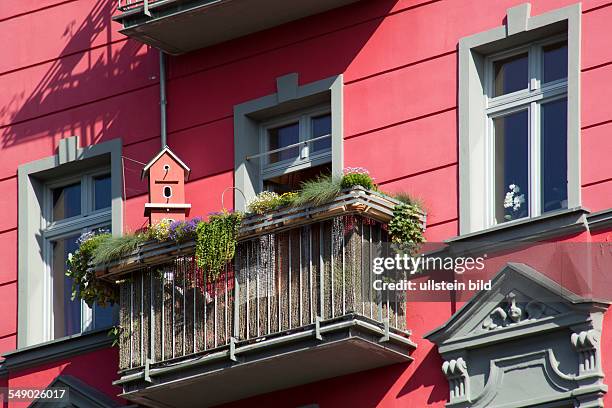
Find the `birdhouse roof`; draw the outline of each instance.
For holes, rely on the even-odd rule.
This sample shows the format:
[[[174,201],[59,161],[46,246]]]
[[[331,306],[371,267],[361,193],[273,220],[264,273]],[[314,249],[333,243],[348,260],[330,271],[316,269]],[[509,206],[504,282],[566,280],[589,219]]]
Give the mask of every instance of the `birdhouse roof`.
[[[154,164],[166,153],[171,156],[174,161],[184,169],[185,176],[185,180],[187,180],[189,176],[190,172],[190,168],[175,154],[171,151],[169,147],[166,146],[153,158],[146,164],[142,171],[142,178],[146,177],[152,165]]]

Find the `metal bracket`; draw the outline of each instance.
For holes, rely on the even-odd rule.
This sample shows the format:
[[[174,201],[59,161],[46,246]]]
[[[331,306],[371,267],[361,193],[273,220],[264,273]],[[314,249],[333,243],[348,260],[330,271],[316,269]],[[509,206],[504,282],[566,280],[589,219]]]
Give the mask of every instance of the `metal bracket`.
[[[150,365],[152,362],[153,361],[149,358],[148,357],[145,361],[144,374],[144,381],[152,384],[154,382],[153,381],[150,376]]]
[[[386,319],[383,319],[385,333],[384,334],[379,340],[380,343],[386,342],[390,340],[389,334],[390,326],[389,322],[389,318],[384,318]]]
[[[321,332],[321,325],[322,319],[320,316],[316,316],[315,321],[315,337],[316,339],[321,341],[323,340]]]
[[[149,17],[151,17],[152,16],[150,11],[149,8],[149,2],[148,0],[144,0],[143,5],[143,13]]]
[[[230,337],[230,342],[229,346],[230,358],[231,361],[238,362],[238,360],[235,353],[236,351],[236,343],[237,341],[235,337]]]

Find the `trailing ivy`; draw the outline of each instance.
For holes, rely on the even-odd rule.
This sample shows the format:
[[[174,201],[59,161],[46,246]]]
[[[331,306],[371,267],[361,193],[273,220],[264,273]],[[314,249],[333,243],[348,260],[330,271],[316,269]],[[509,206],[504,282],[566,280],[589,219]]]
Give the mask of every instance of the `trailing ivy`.
[[[102,307],[118,302],[118,291],[116,286],[101,280],[97,278],[94,271],[90,268],[96,251],[99,246],[111,240],[111,234],[105,233],[96,235],[93,233],[85,233],[79,239],[79,248],[68,256],[66,276],[72,278],[72,300],[79,298],[83,300],[91,307],[96,303]]]
[[[400,252],[405,252],[411,254],[416,250],[421,243],[425,242],[421,220],[421,210],[417,205],[405,203],[402,203],[395,206],[393,210],[393,215],[391,220],[388,225],[388,230],[392,241]]]
[[[223,213],[210,216],[208,222],[201,222],[196,229],[196,260],[198,267],[206,271],[208,277],[212,280],[217,279],[221,271],[227,263],[233,259],[237,243],[237,239],[240,225],[242,220],[242,214],[235,212],[223,212]]]

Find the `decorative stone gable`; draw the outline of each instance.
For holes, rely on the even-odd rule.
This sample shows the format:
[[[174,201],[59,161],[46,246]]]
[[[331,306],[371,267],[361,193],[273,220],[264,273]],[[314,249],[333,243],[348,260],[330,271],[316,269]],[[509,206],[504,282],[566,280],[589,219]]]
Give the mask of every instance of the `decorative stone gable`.
[[[442,370],[449,382],[449,407],[469,407],[480,408],[539,406],[580,407],[603,407],[603,394],[607,391],[601,366],[600,342],[603,314],[608,307],[607,303],[581,298],[527,265],[510,263],[493,278],[491,290],[479,292],[443,325],[424,336],[438,346],[438,350],[444,360]]]

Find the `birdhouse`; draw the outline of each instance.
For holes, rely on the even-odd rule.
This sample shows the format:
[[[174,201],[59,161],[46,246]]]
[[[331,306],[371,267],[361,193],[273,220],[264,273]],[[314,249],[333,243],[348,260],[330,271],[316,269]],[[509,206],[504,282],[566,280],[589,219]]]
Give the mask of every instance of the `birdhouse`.
[[[144,214],[149,217],[150,225],[154,225],[163,219],[170,219],[175,221],[184,220],[190,211],[191,205],[185,202],[185,182],[188,178],[190,170],[168,147],[165,147],[145,166],[142,172],[142,178],[148,177],[149,195],[149,202],[145,204],[145,209]]]

